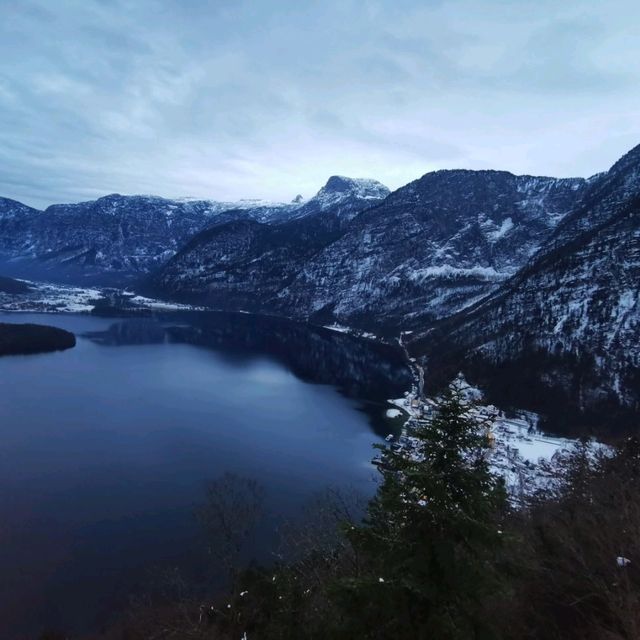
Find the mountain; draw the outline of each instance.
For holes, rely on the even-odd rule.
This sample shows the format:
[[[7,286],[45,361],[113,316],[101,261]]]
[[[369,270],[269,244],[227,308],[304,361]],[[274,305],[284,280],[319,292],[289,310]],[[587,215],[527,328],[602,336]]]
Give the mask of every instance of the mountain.
[[[317,254],[306,264],[294,281],[279,293],[277,307],[284,312],[299,317],[321,317],[344,323],[373,327],[412,327],[452,313],[482,297],[515,272],[545,241],[558,223],[577,203],[587,182],[582,179],[559,179],[512,175],[505,171],[435,171],[397,190],[380,204],[357,217],[344,235]]]
[[[428,174],[382,199],[384,192],[377,183],[361,182],[358,186],[344,178],[332,177],[316,197],[314,207],[333,215],[305,215],[301,226],[291,219],[288,224],[268,229],[249,221],[234,222],[203,233],[186,246],[159,274],[155,283],[164,294],[206,302],[227,308],[244,308],[322,322],[339,322],[370,329],[422,326],[427,321],[450,314],[486,295],[513,274],[533,255],[580,198],[588,182],[582,179],[560,179],[519,176],[497,171],[440,171]],[[359,205],[345,212],[338,195],[351,192]]]
[[[38,219],[42,214],[42,212],[14,200],[0,197],[0,254],[12,255],[17,254],[22,250],[20,249],[29,242],[29,228],[25,222],[30,220],[29,224],[34,226],[38,224]]]
[[[360,211],[381,201],[390,194],[389,189],[378,181],[371,179],[357,179],[336,175],[330,177],[327,182],[314,197],[288,216],[289,220],[302,218],[316,213],[327,212],[340,216],[342,221],[350,220]]]
[[[414,340],[410,350],[417,356],[426,356],[428,379],[439,383],[459,369],[490,390],[497,401],[542,410],[562,421],[597,421],[601,415],[618,416],[620,426],[640,409],[640,147],[636,147],[606,173],[592,180],[580,204],[557,228],[535,258],[498,290],[478,304],[446,320]]]
[[[42,212],[9,199],[0,199],[0,261],[4,272],[13,275],[84,283],[91,282],[121,284],[145,275],[171,257],[188,239],[209,225],[239,219],[282,220],[302,207],[301,203],[275,204],[249,200],[231,203],[202,200],[172,200],[151,196],[124,196],[113,194],[93,201],[71,204],[52,205]]]
[[[251,219],[235,220],[209,228],[198,234],[153,277],[149,286],[153,292],[220,308],[272,312],[276,310],[277,296],[282,289],[296,278],[300,271],[315,255],[342,235],[359,212],[382,201],[389,193],[388,189],[375,180],[354,179],[333,175],[313,199],[303,203],[282,222],[267,224]]]

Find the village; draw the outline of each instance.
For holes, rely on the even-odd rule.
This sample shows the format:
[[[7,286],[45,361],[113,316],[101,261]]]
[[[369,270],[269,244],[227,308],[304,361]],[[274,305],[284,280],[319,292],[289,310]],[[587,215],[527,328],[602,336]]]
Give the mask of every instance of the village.
[[[488,455],[491,467],[505,479],[506,487],[512,500],[517,501],[521,497],[529,494],[553,481],[553,474],[549,464],[559,453],[569,450],[576,444],[574,440],[546,435],[538,429],[539,415],[526,411],[513,411],[508,414],[491,404],[483,404],[483,395],[481,391],[467,382],[460,373],[451,384],[469,404],[469,412],[478,423],[480,429],[485,430],[490,447]],[[406,418],[399,435],[390,434],[384,439],[396,452],[403,452],[409,459],[419,459],[421,443],[413,434],[417,428],[426,423],[433,415],[438,405],[438,399],[426,397],[420,392],[420,378],[402,398],[387,401],[394,407],[387,410],[387,417]],[[373,463],[379,465],[381,461],[378,457]]]

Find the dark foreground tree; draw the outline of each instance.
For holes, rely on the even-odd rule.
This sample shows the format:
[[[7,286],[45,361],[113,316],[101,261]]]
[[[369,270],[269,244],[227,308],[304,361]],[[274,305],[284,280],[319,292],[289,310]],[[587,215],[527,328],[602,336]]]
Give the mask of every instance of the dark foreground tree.
[[[501,589],[497,562],[503,541],[501,524],[507,505],[503,481],[491,472],[487,459],[490,445],[486,431],[460,389],[451,389],[439,403],[432,418],[414,428],[410,448],[383,448],[381,466],[384,480],[369,507],[365,522],[346,530],[358,560],[358,572],[338,583],[334,594],[343,614],[334,632],[339,637],[388,639],[405,638],[471,639],[496,637],[495,621],[486,608]]]
[[[208,547],[208,553],[220,568],[224,570],[227,580],[233,582],[242,563],[241,558],[252,535],[254,535],[257,524],[264,514],[265,490],[255,479],[238,476],[227,472],[206,486],[206,503],[197,511],[197,516],[204,530]]]

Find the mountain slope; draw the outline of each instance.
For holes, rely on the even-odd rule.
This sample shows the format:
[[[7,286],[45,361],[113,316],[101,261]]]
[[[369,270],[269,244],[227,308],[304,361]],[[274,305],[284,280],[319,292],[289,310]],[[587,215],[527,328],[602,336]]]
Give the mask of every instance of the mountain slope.
[[[362,210],[379,202],[389,194],[388,189],[376,181],[332,176],[315,197],[300,206],[286,222],[268,225],[251,220],[234,221],[205,230],[196,236],[153,277],[150,287],[156,292],[221,308],[274,312],[276,307],[273,301],[280,290],[293,280],[306,263],[325,247],[340,237],[353,219]]]
[[[640,146],[628,154],[588,190],[581,205],[564,221],[535,258],[495,293],[477,305],[448,319],[415,341],[411,348],[414,354],[427,356],[429,378],[439,382],[460,368],[493,390],[499,399],[555,413],[558,405],[585,414],[614,410],[620,405],[636,412],[640,407]]]
[[[88,202],[50,206],[44,211],[38,211],[11,200],[0,199],[0,262],[4,262],[4,271],[8,274],[85,282],[100,281],[120,283],[147,273],[168,259],[191,237],[208,225],[245,217],[263,220],[287,216],[301,207],[299,203],[270,205],[257,201],[243,201],[237,204],[209,201],[187,200],[171,200],[150,196],[123,196],[114,194]]]
[[[12,255],[19,253],[22,249],[31,239],[31,229],[30,225],[38,225],[38,218],[43,214],[39,210],[29,207],[17,201],[6,198],[0,198],[0,253]]]
[[[366,211],[356,218],[343,236],[316,255],[306,264],[294,281],[279,293],[275,306],[281,312],[295,317],[328,319],[367,327],[414,327],[436,318],[448,315],[482,297],[515,272],[545,241],[562,218],[576,205],[587,182],[581,179],[538,178],[495,171],[439,171],[428,174],[391,194],[383,203]]]

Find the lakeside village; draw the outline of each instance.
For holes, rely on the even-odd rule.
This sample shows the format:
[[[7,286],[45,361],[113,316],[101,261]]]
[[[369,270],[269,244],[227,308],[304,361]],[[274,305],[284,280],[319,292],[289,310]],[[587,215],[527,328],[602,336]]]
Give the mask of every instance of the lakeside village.
[[[493,469],[504,477],[509,495],[515,500],[532,492],[552,480],[551,472],[546,464],[561,452],[573,448],[575,440],[549,436],[539,431],[538,426],[539,416],[533,412],[516,411],[509,415],[492,405],[482,405],[483,395],[480,390],[468,384],[463,375],[459,374],[452,384],[469,402],[471,416],[486,430],[490,445],[490,462]],[[407,416],[399,436],[389,435],[385,439],[391,448],[413,459],[419,458],[419,440],[411,435],[413,431],[430,419],[437,406],[437,400],[425,397],[419,391],[419,385],[413,385],[412,389],[401,398],[387,401],[394,407],[387,410],[387,417],[392,418]],[[381,460],[378,456],[372,463],[380,466]]]

